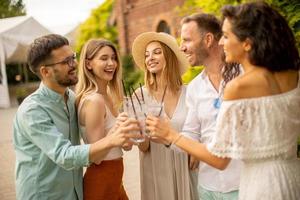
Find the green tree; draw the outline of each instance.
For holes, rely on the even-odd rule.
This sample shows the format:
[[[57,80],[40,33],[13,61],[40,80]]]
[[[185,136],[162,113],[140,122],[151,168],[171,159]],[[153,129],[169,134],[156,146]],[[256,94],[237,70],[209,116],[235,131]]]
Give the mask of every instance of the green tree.
[[[123,56],[122,60],[123,66],[123,77],[126,91],[129,91],[129,88],[130,86],[134,88],[135,90],[138,86],[139,88],[139,83],[144,84],[144,79],[143,81],[144,75],[144,74],[142,70],[137,70],[134,66],[134,64],[133,59],[131,55],[125,55],[127,56]]]
[[[182,75],[182,79],[184,84],[187,84],[195,78],[204,68],[204,66],[197,66],[193,67],[189,67],[186,72]]]
[[[0,0],[0,18],[5,18],[17,16],[21,16],[26,14],[25,7],[22,0]]]
[[[76,44],[76,52],[80,52],[82,47],[86,41],[87,42],[90,38],[103,38],[111,41],[116,44],[117,42],[117,31],[116,26],[112,26],[108,25],[108,20],[112,12],[114,0],[107,0],[97,8],[93,10],[92,11],[90,17],[84,22],[80,25],[79,29],[79,33]]]
[[[77,52],[80,52],[84,43],[88,41],[91,38],[103,38],[111,41],[117,45],[117,29],[115,25],[108,25],[109,18],[113,10],[113,6],[114,2],[113,0],[107,0],[97,8],[93,10],[89,18],[85,22],[80,25],[79,30],[79,35],[76,44],[77,44],[76,49]],[[143,72],[135,68],[131,55],[126,55],[121,58],[123,67],[123,74],[125,86],[128,92],[129,85],[135,88],[138,87],[139,83],[143,83]]]
[[[287,1],[281,0],[266,0],[266,2],[267,2],[281,12],[281,13],[287,20],[289,24],[289,25],[293,31],[296,39],[298,49],[300,52],[300,4],[299,0],[285,0]]]

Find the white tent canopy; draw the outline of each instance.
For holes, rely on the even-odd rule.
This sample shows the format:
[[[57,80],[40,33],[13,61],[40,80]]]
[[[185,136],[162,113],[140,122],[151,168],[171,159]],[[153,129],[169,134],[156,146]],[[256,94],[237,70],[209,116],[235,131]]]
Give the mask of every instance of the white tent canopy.
[[[10,105],[6,73],[6,64],[11,63],[25,63],[27,55],[27,49],[34,39],[40,36],[51,33],[51,32],[32,17],[28,16],[19,16],[21,17],[16,17],[0,19],[0,81],[0,107],[9,107]]]
[[[69,40],[70,46],[74,49],[75,49],[76,43],[76,38],[78,37],[80,24],[78,24],[78,25],[74,27],[70,30],[68,31],[70,32],[65,33],[64,36],[65,37]]]

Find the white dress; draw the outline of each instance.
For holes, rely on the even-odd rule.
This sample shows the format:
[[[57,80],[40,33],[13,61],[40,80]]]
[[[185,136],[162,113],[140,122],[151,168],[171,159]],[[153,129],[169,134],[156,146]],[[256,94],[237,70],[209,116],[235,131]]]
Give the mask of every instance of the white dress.
[[[186,153],[173,150],[161,144],[150,142],[150,149],[146,152],[140,152],[140,162],[141,184],[141,200],[193,200],[197,199],[197,172],[190,171],[188,167],[188,157]],[[186,87],[182,85],[182,91],[173,115],[170,120],[172,127],[178,131],[181,131],[186,116],[187,110],[185,103]],[[150,96],[146,88],[144,86],[143,88],[145,95],[145,102],[152,104],[158,102]]]
[[[223,102],[219,113],[217,125],[217,131],[212,143],[207,146],[210,152],[221,157],[229,157],[235,159],[241,159],[243,162],[240,183],[239,199],[244,200],[300,200],[300,160],[297,156],[297,139],[300,134],[300,83],[298,83],[298,87],[288,92],[276,95],[254,98],[226,101]]]

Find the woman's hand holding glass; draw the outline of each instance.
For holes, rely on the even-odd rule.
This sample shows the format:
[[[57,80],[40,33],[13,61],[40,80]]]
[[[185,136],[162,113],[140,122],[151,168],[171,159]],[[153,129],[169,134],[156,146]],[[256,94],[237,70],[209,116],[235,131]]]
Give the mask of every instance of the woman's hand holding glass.
[[[169,120],[165,118],[161,117],[154,116],[149,114],[148,116],[147,114],[146,125],[146,130],[149,131],[151,138],[155,138],[156,141],[160,143],[166,144],[170,144],[173,140],[173,139],[176,135],[174,133]]]
[[[132,140],[137,143],[141,143],[145,141],[145,137],[144,139],[145,133],[145,123],[146,115],[144,111],[144,104],[139,104],[137,100],[131,98],[130,100],[129,97],[124,97],[127,99],[124,99],[123,104],[124,110],[128,117],[128,118],[133,119],[135,119],[139,124],[140,129],[139,130],[135,130],[133,133],[137,134],[138,133],[140,134],[140,138],[134,139]]]
[[[131,138],[130,140],[129,140],[122,145],[122,149],[126,151],[130,151],[131,150],[133,145],[135,144],[132,140]],[[116,124],[121,124],[119,123],[124,122],[128,119],[128,115],[124,112],[123,112],[118,115]]]
[[[128,117],[126,113],[121,113],[118,117],[115,125],[110,131],[107,136],[108,137],[110,138],[111,145],[115,147],[120,146],[129,146],[133,144],[132,140],[136,140],[142,138],[138,131],[140,130],[139,122],[135,119],[131,118]]]

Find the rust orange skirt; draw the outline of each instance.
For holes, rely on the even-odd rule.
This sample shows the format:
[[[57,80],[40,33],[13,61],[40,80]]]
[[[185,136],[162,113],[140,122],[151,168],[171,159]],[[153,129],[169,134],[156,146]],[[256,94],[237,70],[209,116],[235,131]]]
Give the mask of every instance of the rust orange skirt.
[[[83,190],[84,196],[84,200],[129,200],[123,186],[122,182],[123,172],[123,159],[110,160],[103,161],[98,165],[93,164],[89,167],[88,167],[84,176]]]

